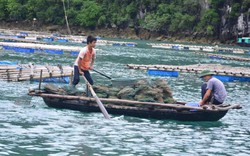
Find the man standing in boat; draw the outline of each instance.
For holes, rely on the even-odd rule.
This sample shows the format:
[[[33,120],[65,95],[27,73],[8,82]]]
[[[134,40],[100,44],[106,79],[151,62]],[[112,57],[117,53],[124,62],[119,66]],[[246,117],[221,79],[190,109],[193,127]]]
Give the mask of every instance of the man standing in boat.
[[[207,82],[202,85],[201,90],[202,99],[199,103],[200,107],[201,106],[205,104],[211,103],[212,104],[218,105],[223,103],[227,95],[227,93],[224,84],[218,79],[214,77],[213,78],[214,73],[208,70],[205,70],[201,72],[200,77],[201,78],[205,81]]]
[[[83,48],[82,48],[75,61],[74,66],[74,73],[73,86],[75,86],[79,83],[80,79],[80,75],[83,75],[92,86],[94,83],[92,78],[91,77],[89,70],[92,70],[94,65],[95,59],[95,51],[94,46],[95,48],[96,44],[97,39],[96,38],[92,36],[88,36],[87,39],[87,46],[86,46]]]

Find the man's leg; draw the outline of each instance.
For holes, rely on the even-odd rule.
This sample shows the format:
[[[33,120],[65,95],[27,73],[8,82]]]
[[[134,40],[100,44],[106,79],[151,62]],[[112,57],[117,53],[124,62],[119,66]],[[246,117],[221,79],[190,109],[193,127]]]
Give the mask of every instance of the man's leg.
[[[84,71],[83,70],[84,74],[85,77],[92,86],[94,83],[90,74],[89,71]]]
[[[84,75],[88,82],[92,85],[93,85],[93,81],[89,72],[90,71],[83,71],[84,73]],[[90,97],[92,95],[90,90],[89,89],[87,84],[86,86],[86,91],[87,97]]]
[[[79,77],[80,75],[78,67],[79,66],[75,66],[74,64],[74,74],[73,83],[72,81],[73,86],[76,86],[79,82],[80,81]]]

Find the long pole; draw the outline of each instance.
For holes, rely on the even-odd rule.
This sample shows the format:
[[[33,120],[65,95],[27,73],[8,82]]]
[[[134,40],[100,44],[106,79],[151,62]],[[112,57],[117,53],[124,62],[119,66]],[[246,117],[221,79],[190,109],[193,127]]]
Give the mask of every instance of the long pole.
[[[103,73],[100,72],[94,69],[92,70],[94,71],[105,77],[109,79],[113,79],[112,78]]]
[[[106,119],[110,119],[110,117],[107,111],[102,103],[96,94],[91,85],[83,75],[83,78],[85,81],[89,89],[90,89],[91,93],[95,99],[101,111]]]
[[[67,14],[65,6],[64,0],[62,0],[63,4],[63,6],[65,17],[66,22],[69,35],[71,35],[71,31],[69,25],[67,17]]]
[[[41,90],[42,75],[43,71],[42,69],[40,72],[39,85],[39,90]]]

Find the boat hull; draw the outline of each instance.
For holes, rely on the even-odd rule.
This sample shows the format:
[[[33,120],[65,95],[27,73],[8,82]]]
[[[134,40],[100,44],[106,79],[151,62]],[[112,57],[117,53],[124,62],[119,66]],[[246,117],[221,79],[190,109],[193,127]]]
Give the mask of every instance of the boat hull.
[[[226,114],[228,110],[218,111],[200,111],[194,110],[172,109],[155,109],[152,107],[143,107],[119,106],[111,104],[104,104],[105,107],[108,112],[108,113],[116,115],[121,115],[137,117],[144,118],[148,118],[168,120],[190,121],[217,121],[226,115]],[[62,109],[68,109],[80,111],[85,112],[100,112],[98,105],[94,102],[82,100],[72,100],[56,98],[48,97],[43,97],[44,102],[50,107]]]

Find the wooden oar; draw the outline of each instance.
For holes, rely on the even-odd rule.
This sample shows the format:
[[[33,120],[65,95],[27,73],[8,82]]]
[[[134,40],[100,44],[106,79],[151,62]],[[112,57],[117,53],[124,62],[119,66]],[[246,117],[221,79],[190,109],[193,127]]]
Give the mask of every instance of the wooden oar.
[[[84,79],[87,85],[91,92],[91,93],[95,99],[101,111],[106,119],[110,119],[110,117],[107,111],[104,106],[100,100],[97,96],[91,85],[88,81],[84,76],[83,74],[83,79]]]
[[[94,69],[92,70],[94,71],[105,77],[109,79],[113,79],[112,78],[103,73],[100,72]]]

